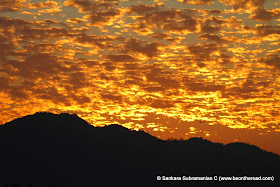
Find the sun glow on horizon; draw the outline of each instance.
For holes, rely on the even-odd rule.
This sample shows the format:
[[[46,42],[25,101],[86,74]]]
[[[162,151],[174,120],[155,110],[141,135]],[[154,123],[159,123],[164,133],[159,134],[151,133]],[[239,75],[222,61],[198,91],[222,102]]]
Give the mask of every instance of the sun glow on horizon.
[[[23,116],[41,111],[49,111],[57,114],[63,112],[74,113],[94,126],[101,126],[117,123],[131,129],[142,130],[162,139],[187,139],[194,136],[200,136],[213,141],[226,142],[242,141],[257,145],[264,149],[280,153],[279,144],[274,142],[280,142],[280,77],[280,49],[279,5],[270,1],[254,0],[250,1],[226,0],[200,0],[194,1],[172,0],[146,0],[142,1],[108,0],[50,0],[46,1],[32,0],[13,0],[0,3],[0,98],[1,124]]]

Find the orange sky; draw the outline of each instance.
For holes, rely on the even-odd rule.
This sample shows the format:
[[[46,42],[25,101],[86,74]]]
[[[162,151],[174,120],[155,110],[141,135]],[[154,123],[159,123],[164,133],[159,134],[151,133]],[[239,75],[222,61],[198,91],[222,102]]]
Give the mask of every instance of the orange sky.
[[[57,0],[50,1],[25,0],[0,0],[0,125],[17,118],[40,111],[76,113],[91,124],[101,126],[106,124],[117,123],[132,129],[140,129],[163,139],[172,138],[187,139],[196,135],[213,141],[226,143],[238,141],[253,144],[270,151],[280,154],[280,84],[279,70],[280,66],[280,4],[278,0],[150,0],[143,1],[129,0]]]

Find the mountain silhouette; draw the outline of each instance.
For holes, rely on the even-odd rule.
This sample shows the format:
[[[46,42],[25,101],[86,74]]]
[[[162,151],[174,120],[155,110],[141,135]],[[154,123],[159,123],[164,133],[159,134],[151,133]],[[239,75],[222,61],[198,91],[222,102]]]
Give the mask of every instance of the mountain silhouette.
[[[42,112],[20,118],[0,126],[0,139],[1,145],[0,186],[63,186],[122,186],[126,185],[135,186],[141,185],[156,186],[227,186],[231,185],[278,186],[280,179],[280,155],[264,151],[255,146],[243,143],[233,143],[225,145],[198,138],[192,138],[188,140],[174,140],[166,141],[158,139],[142,131],[133,131],[117,124],[101,127],[94,127],[75,115],[46,113]],[[189,181],[185,180],[175,181],[157,180],[157,176],[179,177],[186,176],[211,177],[218,176],[257,177],[262,176],[274,177],[274,181]]]

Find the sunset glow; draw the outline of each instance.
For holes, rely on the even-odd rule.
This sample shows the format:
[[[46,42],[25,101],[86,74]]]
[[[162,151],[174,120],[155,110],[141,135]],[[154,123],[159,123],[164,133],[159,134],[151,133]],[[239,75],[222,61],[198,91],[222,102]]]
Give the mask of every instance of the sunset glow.
[[[97,0],[0,0],[0,106],[0,125],[23,116],[41,111],[57,113],[65,112],[74,113],[94,126],[101,126],[117,123],[131,129],[143,130],[162,139],[187,139],[198,136],[217,142],[228,143],[237,141],[250,143],[266,150],[280,154],[280,5],[279,0]]]

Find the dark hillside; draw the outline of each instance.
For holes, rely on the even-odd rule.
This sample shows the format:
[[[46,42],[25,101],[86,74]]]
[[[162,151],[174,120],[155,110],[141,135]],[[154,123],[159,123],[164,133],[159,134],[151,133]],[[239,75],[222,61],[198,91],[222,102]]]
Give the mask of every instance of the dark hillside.
[[[104,127],[95,127],[88,124],[77,116],[66,114],[36,113],[36,114],[17,119],[4,125],[0,126],[1,155],[0,184],[35,184],[71,186],[106,186],[110,184],[117,186],[127,183],[131,186],[143,185],[154,186],[175,186],[198,185],[213,186],[231,184],[236,185],[236,183],[246,186],[250,184],[264,186],[278,186],[280,179],[280,159],[279,155],[264,151],[255,146],[242,143],[234,143],[226,145],[215,143],[199,138],[194,138],[184,141],[166,141],[160,140],[142,131],[132,131],[119,125],[112,125]],[[274,181],[232,181],[228,182],[222,181],[157,181],[156,176],[240,176],[274,176]]]

